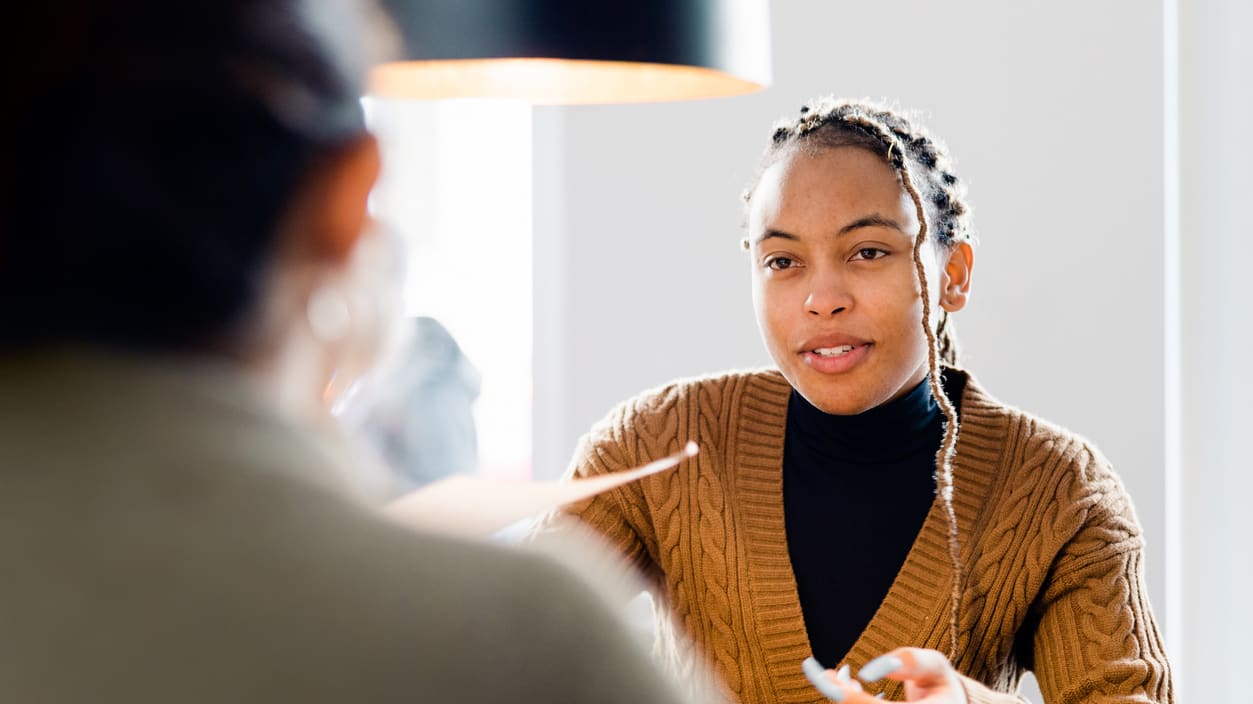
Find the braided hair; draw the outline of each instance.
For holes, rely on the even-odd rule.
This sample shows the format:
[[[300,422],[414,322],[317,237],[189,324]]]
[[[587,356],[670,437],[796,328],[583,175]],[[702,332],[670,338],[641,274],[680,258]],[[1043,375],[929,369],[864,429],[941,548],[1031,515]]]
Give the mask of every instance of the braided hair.
[[[825,96],[806,103],[796,118],[784,118],[776,123],[753,184],[757,182],[766,169],[797,149],[819,150],[845,146],[864,148],[881,156],[896,170],[902,186],[914,203],[919,226],[913,245],[913,259],[922,295],[923,314],[922,322],[928,345],[929,384],[946,421],[942,443],[936,461],[939,487],[948,520],[949,550],[952,569],[949,661],[957,661],[959,608],[963,577],[958,540],[958,526],[953,501],[954,485],[952,463],[958,432],[958,413],[941,388],[940,366],[956,366],[959,352],[954,331],[947,312],[941,311],[934,331],[930,322],[935,317],[928,292],[928,279],[921,250],[931,234],[938,245],[948,251],[960,242],[973,240],[969,209],[965,201],[965,186],[954,174],[946,147],[905,116],[885,106],[863,101],[848,101]],[[746,204],[752,197],[755,185],[743,194]]]

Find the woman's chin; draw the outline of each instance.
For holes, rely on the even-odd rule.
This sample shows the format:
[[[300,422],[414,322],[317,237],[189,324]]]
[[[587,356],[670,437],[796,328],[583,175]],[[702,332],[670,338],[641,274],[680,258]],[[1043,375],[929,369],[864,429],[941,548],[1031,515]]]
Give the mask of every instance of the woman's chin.
[[[843,389],[835,390],[827,388],[815,388],[811,385],[789,380],[802,397],[816,408],[830,415],[858,415],[878,405],[875,401],[864,394],[855,393],[850,389]]]

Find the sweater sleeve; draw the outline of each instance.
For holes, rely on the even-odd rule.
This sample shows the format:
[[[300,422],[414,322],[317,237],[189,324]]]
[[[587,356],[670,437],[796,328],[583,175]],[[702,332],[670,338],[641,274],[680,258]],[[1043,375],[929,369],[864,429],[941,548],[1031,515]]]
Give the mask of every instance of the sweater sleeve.
[[[1047,583],[1034,608],[1035,629],[1031,639],[1033,669],[1047,704],[1173,703],[1173,691],[1163,645],[1150,607],[1143,572],[1143,538],[1132,505],[1121,484],[1106,467],[1097,470],[1097,498],[1078,531],[1057,555]],[[991,701],[972,697],[972,702]]]

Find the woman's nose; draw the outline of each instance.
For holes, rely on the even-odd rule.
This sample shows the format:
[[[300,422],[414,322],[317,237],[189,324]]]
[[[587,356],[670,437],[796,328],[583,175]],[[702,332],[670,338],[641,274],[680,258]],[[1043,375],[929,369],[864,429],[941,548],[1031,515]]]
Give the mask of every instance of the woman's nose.
[[[851,296],[837,275],[830,274],[823,274],[813,278],[811,287],[805,302],[805,308],[808,313],[817,317],[831,317],[848,309],[852,302]]]

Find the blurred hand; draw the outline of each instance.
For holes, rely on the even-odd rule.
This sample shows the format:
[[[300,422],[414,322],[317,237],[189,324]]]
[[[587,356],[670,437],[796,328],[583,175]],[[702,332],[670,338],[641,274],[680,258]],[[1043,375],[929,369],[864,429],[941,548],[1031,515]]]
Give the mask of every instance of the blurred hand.
[[[905,683],[906,701],[924,704],[967,704],[965,690],[958,674],[944,655],[936,651],[916,648],[900,648],[871,661],[857,673],[857,678],[868,683],[886,678]],[[848,704],[878,704],[881,700],[865,692],[860,683],[849,677],[848,666],[837,670],[826,670],[823,674],[827,681],[818,689],[831,700]],[[814,681],[810,664],[806,665],[806,671]]]

